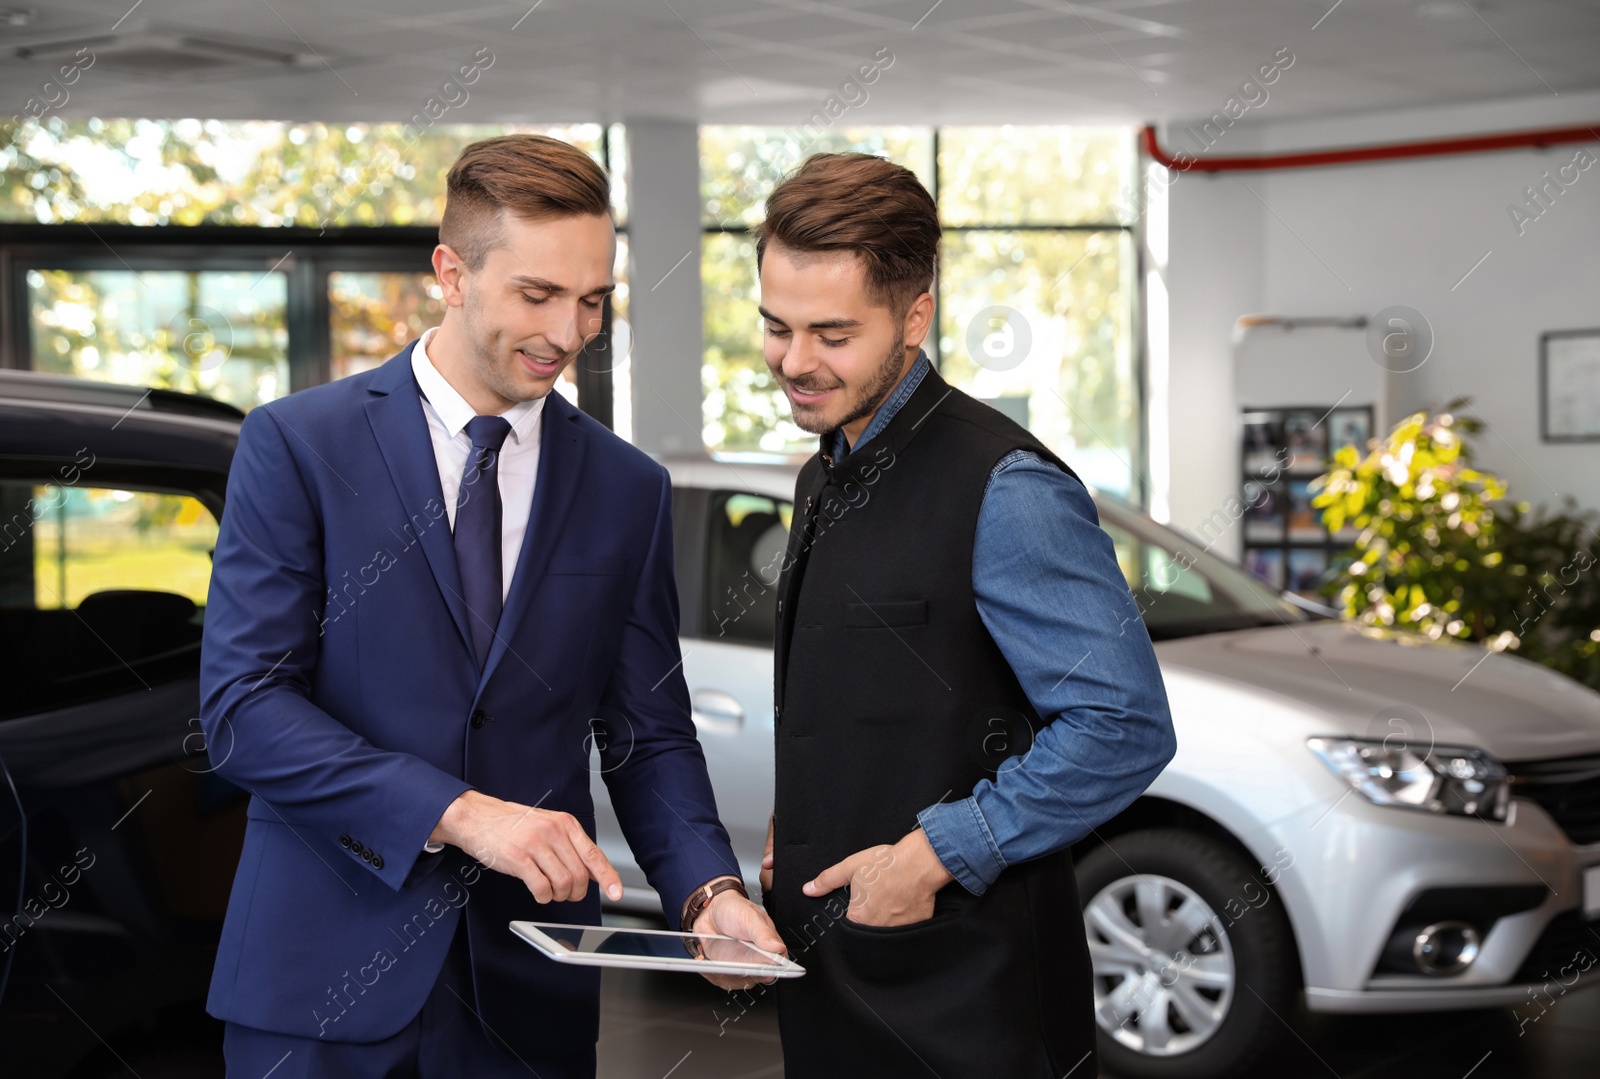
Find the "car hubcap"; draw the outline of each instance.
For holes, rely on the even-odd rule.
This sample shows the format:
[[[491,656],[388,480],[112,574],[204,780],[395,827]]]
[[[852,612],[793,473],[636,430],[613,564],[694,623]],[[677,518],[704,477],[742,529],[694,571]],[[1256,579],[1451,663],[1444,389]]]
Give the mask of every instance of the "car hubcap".
[[[1214,911],[1196,892],[1175,879],[1143,873],[1119,879],[1100,890],[1083,910],[1093,968],[1096,1018],[1100,1028],[1127,1048],[1151,1056],[1173,1056],[1195,1050],[1215,1033],[1227,1014],[1233,996],[1236,977],[1232,947]]]

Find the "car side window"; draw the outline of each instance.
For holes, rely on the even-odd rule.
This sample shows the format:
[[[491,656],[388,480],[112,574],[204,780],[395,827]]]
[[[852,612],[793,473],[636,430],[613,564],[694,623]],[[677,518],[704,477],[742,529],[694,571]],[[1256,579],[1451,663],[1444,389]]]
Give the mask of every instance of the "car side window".
[[[706,537],[705,634],[708,638],[771,646],[775,636],[777,591],[793,509],[790,502],[744,492],[715,491],[708,501],[709,524]]]
[[[7,479],[0,481],[0,645],[13,672],[0,703],[0,719],[35,713],[135,691],[197,673],[204,610],[218,528],[217,520],[201,501],[189,494]]]
[[[1117,561],[1131,591],[1136,591],[1143,586],[1143,544],[1126,530],[1112,523],[1102,520],[1101,527],[1111,537]]]

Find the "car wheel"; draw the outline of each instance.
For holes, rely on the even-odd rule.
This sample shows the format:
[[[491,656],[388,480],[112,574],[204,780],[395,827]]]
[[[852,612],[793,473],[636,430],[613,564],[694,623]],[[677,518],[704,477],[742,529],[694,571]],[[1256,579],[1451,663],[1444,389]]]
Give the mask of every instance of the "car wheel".
[[[1092,962],[1100,1060],[1109,1072],[1138,1079],[1206,1079],[1237,1075],[1277,1044],[1296,1006],[1299,975],[1292,933],[1276,893],[1264,884],[1265,874],[1235,850],[1205,835],[1173,829],[1152,829],[1120,835],[1083,856],[1075,865]]]

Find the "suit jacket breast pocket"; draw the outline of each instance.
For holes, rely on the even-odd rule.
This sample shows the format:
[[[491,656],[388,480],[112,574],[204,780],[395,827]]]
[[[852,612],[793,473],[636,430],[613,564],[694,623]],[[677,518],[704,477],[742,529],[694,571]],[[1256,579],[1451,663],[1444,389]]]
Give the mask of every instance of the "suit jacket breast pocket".
[[[874,601],[846,604],[844,625],[848,628],[878,628],[919,625],[928,622],[927,600],[923,599]]]

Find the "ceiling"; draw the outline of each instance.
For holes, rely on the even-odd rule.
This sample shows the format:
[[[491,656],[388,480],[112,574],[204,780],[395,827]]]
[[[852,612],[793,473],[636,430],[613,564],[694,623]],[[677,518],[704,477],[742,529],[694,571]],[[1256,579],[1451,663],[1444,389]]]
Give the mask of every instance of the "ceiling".
[[[839,123],[1134,122],[1185,119],[1215,112],[1283,48],[1295,59],[1268,89],[1273,116],[1311,116],[1481,99],[1524,97],[1600,87],[1600,1],[1582,0],[1097,0],[1091,4],[1027,0],[567,0],[455,6],[406,0],[331,3],[321,0],[52,0],[0,4],[0,117],[48,102],[58,116],[406,121],[432,98],[458,101],[439,122],[548,122],[662,117],[711,122],[799,125],[836,94]],[[53,85],[62,60],[18,59],[18,48],[47,55],[87,48],[98,61],[65,88]],[[461,67],[489,54],[494,61],[462,95],[444,85]],[[863,89],[843,85],[876,56],[891,62]]]

